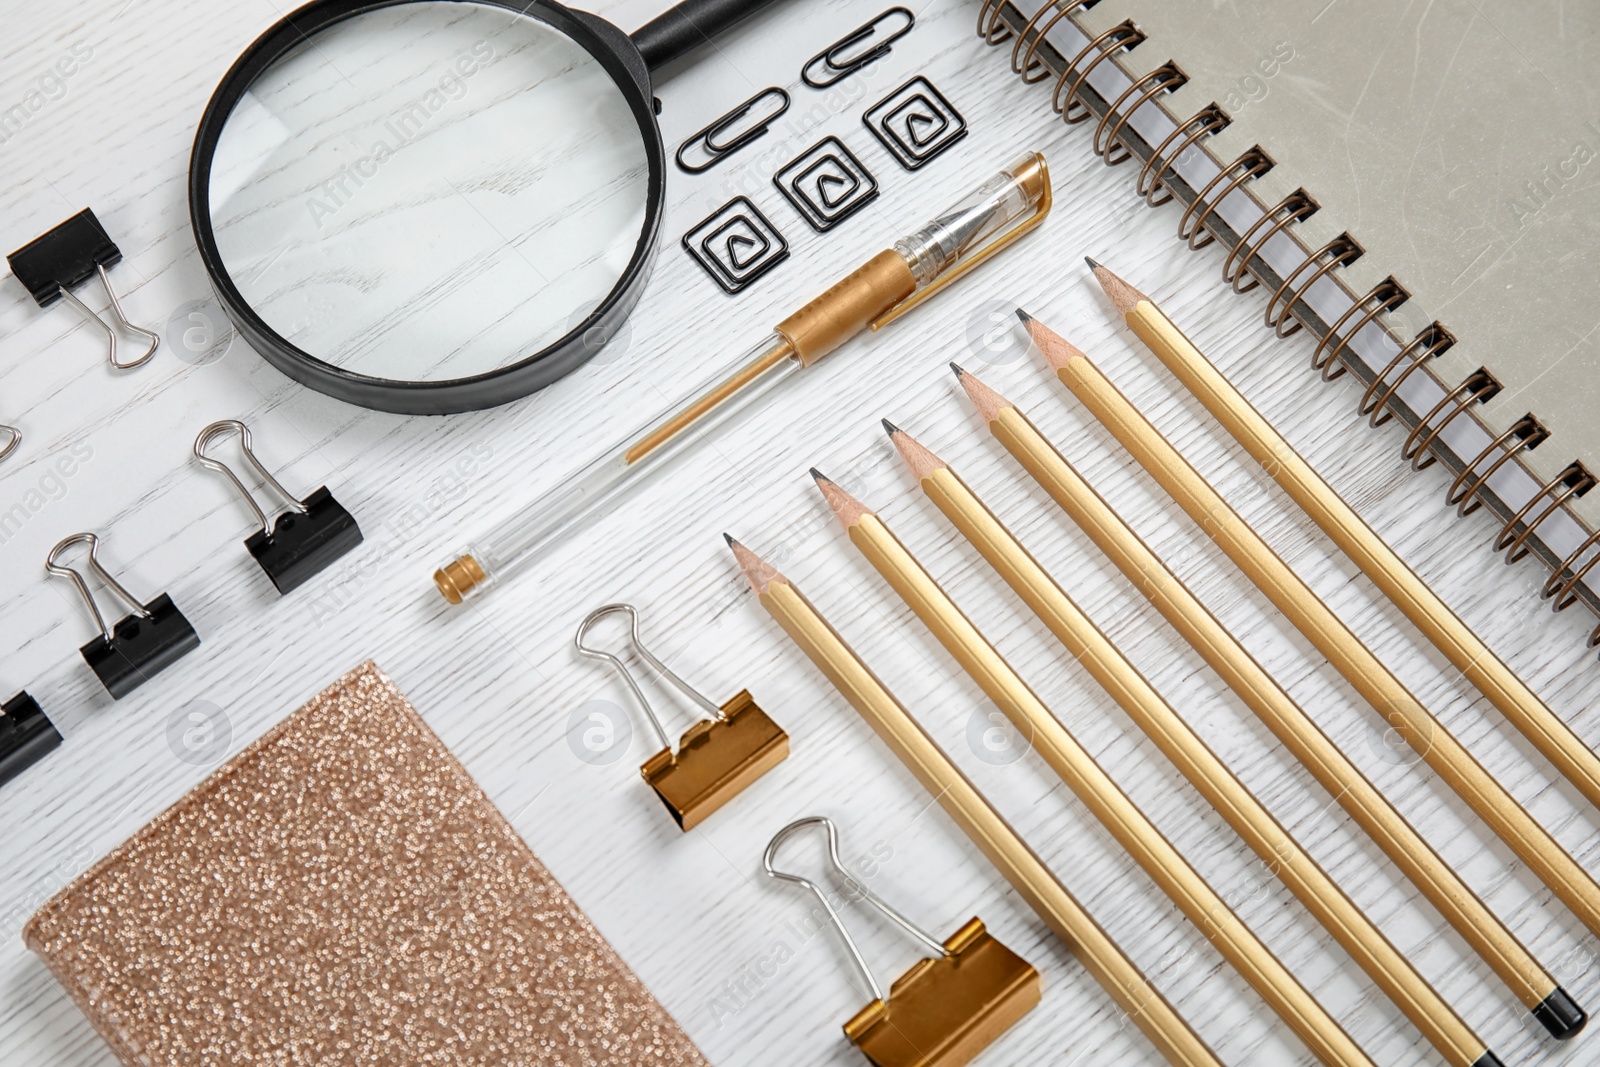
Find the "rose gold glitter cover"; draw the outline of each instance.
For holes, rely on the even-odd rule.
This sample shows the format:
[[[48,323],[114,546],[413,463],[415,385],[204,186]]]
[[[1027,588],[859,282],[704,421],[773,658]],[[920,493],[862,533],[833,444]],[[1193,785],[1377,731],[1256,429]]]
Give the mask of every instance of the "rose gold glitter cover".
[[[318,1065],[707,1065],[671,1017],[624,964],[382,671],[370,662],[352,672],[245,750],[44,906],[23,931],[26,939],[128,1067],[227,1064]]]

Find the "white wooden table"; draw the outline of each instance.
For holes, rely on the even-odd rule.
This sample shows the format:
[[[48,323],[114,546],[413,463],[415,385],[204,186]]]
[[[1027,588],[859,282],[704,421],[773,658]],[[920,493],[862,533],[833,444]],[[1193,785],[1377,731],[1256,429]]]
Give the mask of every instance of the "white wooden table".
[[[1581,645],[1586,619],[1543,611],[1534,563],[1506,569],[1489,552],[1489,520],[1454,521],[1438,471],[1412,476],[1398,455],[1399,433],[1358,428],[1353,386],[1318,384],[1305,341],[1276,344],[1260,326],[1261,298],[1224,295],[1216,249],[1191,255],[1174,242],[1175,209],[1149,210],[1087,148],[1088,128],[1063,126],[973,34],[974,3],[935,0],[887,59],[822,94],[798,83],[802,61],[880,9],[862,0],[791,2],[737,32],[659,89],[669,146],[765,84],[786,84],[795,103],[764,140],[702,176],[671,172],[664,249],[626,341],[554,388],[499,410],[444,418],[405,418],[348,407],[291,383],[236,339],[221,358],[197,364],[167,325],[198,309],[218,318],[188,225],[184,183],[192,132],[211,90],[235,55],[285,10],[272,3],[114,0],[39,6],[7,0],[0,22],[0,108],[28,109],[0,143],[0,247],[12,249],[85,206],[93,207],[126,256],[112,272],[130,316],[170,335],[151,365],[123,375],[106,368],[99,336],[65,308],[38,309],[15,280],[0,281],[0,420],[23,427],[24,446],[0,467],[0,690],[31,690],[66,736],[63,747],[0,794],[0,1064],[105,1065],[113,1057],[17,935],[36,906],[206,775],[168,729],[201,712],[239,749],[354,664],[372,657],[388,672],[715,1064],[860,1063],[837,1028],[865,1002],[836,939],[808,923],[805,899],[760,875],[759,853],[775,829],[802,814],[830,814],[878,890],[943,937],[973,913],[1045,973],[1046,1000],[980,1062],[1146,1064],[1155,1053],[752,600],[720,539],[731,530],[794,578],[1229,1064],[1309,1064],[1309,1055],[1033,756],[985,762],[990,706],[845,542],[804,474],[815,463],[877,508],[1118,780],[1381,1064],[1438,1064],[1439,1058],[915,491],[877,424],[889,415],[952,463],[1509,1064],[1600,1063],[1600,1035],[1557,1047],[1222,685],[984,434],[944,366],[956,358],[1021,404],[1423,831],[1580,1001],[1600,1008],[1596,943],[1426,769],[1387,747],[1371,713],[1004,330],[989,332],[989,317],[1022,303],[1089,350],[1492,771],[1588,866],[1600,865],[1600,815],[1586,807],[1263,477],[1111,318],[1080,257],[1093,253],[1156,296],[1392,544],[1587,739],[1600,742],[1600,669]],[[882,334],[850,343],[540,566],[464,610],[445,606],[428,577],[447,555],[734,356],[821,287],[1027,148],[1044,150],[1054,168],[1057,211],[1029,245]],[[571,651],[573,627],[590,608],[618,598],[638,604],[652,648],[720,701],[745,685],[794,738],[791,758],[698,831],[679,834],[635,772],[655,743],[616,677]],[[249,421],[262,459],[299,493],[326,483],[359,520],[367,541],[312,585],[280,599],[240,545],[252,522],[227,485],[188,458],[198,427],[226,416]],[[104,562],[139,596],[170,591],[202,636],[202,647],[126,700],[111,702],[77,654],[93,627],[70,585],[43,575],[49,546],[79,529],[102,534]],[[737,192],[749,194],[791,241],[792,258],[736,299],[723,295],[675,243],[683,232]],[[770,184],[774,169],[827,133],[840,135],[882,183],[879,201],[833,232],[812,233]],[[861,126],[861,111],[917,72],[927,74],[971,123],[967,140],[916,174],[901,169]],[[634,736],[610,764],[579,759],[568,721],[590,701],[609,701]],[[854,907],[847,915],[884,982],[910,965],[916,947]],[[658,12],[659,0],[623,0],[600,11],[629,30]],[[49,80],[64,56],[77,57],[70,78]],[[675,730],[691,713],[667,703]]]

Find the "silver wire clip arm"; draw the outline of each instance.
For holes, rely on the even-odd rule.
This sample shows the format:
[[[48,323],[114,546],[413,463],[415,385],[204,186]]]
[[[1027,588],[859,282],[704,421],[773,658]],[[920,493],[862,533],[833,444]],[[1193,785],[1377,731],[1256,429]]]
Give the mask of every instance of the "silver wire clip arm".
[[[98,559],[99,538],[93,533],[77,533],[57,543],[46,557],[47,574],[72,580],[101,633],[79,649],[82,656],[113,698],[121,698],[200,645],[197,633],[165,592],[148,603],[141,603],[102,566]],[[58,561],[66,550],[81,545],[88,547],[87,566],[111,594],[132,610],[113,624],[102,612],[83,573]]]
[[[663,746],[640,767],[641,774],[668,809],[682,830],[690,830],[786,758],[789,750],[789,736],[757,705],[746,688],[720,706],[684,680],[641,644],[638,631],[638,611],[630,604],[616,603],[599,607],[583,620],[574,637],[574,646],[580,654],[610,663],[617,669],[649,719]],[[707,714],[684,731],[675,752],[666,728],[620,656],[585,644],[590,627],[606,616],[619,613],[629,616],[631,641],[643,659]]]
[[[85,209],[7,256],[9,267],[42,308],[64,299],[107,336],[107,358],[113,369],[128,370],[147,363],[159,346],[159,335],[129,321],[109,280],[107,268],[121,260],[122,254],[90,209]],[[109,299],[109,312],[115,323],[107,322],[70,290],[97,274]],[[118,361],[116,326],[149,342],[141,354],[132,360]]]
[[[256,457],[249,428],[237,419],[215,421],[202,429],[194,442],[193,455],[200,464],[225,476],[252,512],[260,528],[243,543],[282,595],[300,586],[362,542],[363,536],[353,516],[333,498],[327,487],[319,487],[304,499],[295,498]],[[276,523],[233,469],[207,452],[216,442],[237,433],[243,458],[263,483],[280,501]]]
[[[942,943],[876,895],[846,868],[840,858],[837,829],[829,818],[814,815],[788,824],[773,837],[763,854],[763,867],[770,877],[797,885],[813,894],[839,934],[870,992],[871,1000],[844,1025],[844,1034],[877,1067],[960,1067],[1040,1002],[1039,972],[988,933],[979,918],[970,919]],[[873,906],[932,953],[912,966],[884,992],[830,898],[815,881],[776,867],[776,853],[790,837],[813,826],[826,831],[828,861],[853,894]]]

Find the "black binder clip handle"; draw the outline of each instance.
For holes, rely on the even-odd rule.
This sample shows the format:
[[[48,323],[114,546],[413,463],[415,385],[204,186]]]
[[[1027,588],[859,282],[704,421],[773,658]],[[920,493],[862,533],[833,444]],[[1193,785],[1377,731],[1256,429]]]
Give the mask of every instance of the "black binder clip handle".
[[[159,334],[131,323],[121,308],[119,299],[110,282],[107,269],[123,256],[90,209],[85,209],[6,257],[12,271],[42,308],[64,299],[107,335],[107,357],[113,369],[126,370],[141,366],[152,358],[159,344]],[[97,274],[109,298],[109,310],[117,325],[127,332],[148,340],[148,345],[138,357],[125,361],[118,360],[116,328],[80,300],[70,289]]]
[[[198,635],[165,592],[147,604],[142,604],[98,562],[98,536],[92,533],[78,533],[63,539],[50,551],[45,566],[50,575],[69,578],[77,588],[101,633],[79,649],[82,656],[114,699],[122,697],[200,645]],[[108,623],[81,572],[57,561],[63,552],[80,544],[88,547],[87,566],[111,592],[132,610],[113,625]]]
[[[698,174],[710,169],[724,159],[767,133],[771,124],[788,110],[791,101],[788,92],[780,87],[770,87],[762,90],[729,112],[687,138],[679,147],[675,155],[676,164],[687,173]],[[726,140],[720,140],[736,128],[738,132]],[[757,117],[744,122],[755,111]]]
[[[292,495],[258,459],[251,446],[249,428],[239,420],[221,420],[205,426],[194,441],[193,454],[201,464],[226,476],[253,513],[261,528],[244,541],[245,546],[282,595],[294,590],[363,541],[363,536],[353,516],[335,500],[326,487],[320,487],[303,500]],[[231,467],[206,453],[215,442],[231,434],[238,434],[242,455],[267,488],[281,500],[284,509],[274,521]]]
[[[893,44],[908,33],[915,25],[915,14],[905,7],[897,6],[885,11],[808,60],[802,68],[802,81],[813,89],[826,89],[888,54]],[[869,47],[850,56],[850,50],[868,41]],[[884,25],[895,22],[900,23],[887,30]]]

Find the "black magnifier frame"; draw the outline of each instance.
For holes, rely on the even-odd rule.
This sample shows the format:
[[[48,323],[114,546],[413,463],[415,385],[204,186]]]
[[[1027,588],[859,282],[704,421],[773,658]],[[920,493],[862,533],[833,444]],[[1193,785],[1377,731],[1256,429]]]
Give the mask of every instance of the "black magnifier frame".
[[[213,155],[232,112],[261,74],[317,33],[357,15],[425,0],[313,0],[270,27],[233,63],[210,99],[197,129],[189,167],[189,216],[201,258],[223,310],[246,341],[273,366],[307,387],[357,406],[403,414],[449,414],[497,406],[529,395],[581,367],[603,347],[590,338],[611,338],[640,298],[654,260],[665,201],[666,152],[657,121],[651,74],[774,0],[685,0],[630,36],[602,18],[547,0],[447,0],[502,9],[544,22],[584,48],[612,78],[628,103],[645,147],[648,164],[646,214],[640,237],[627,266],[609,294],[589,315],[552,344],[510,364],[481,374],[439,381],[406,381],[359,374],[327,363],[284,339],[251,307],[234,283],[220,254],[209,214]]]

